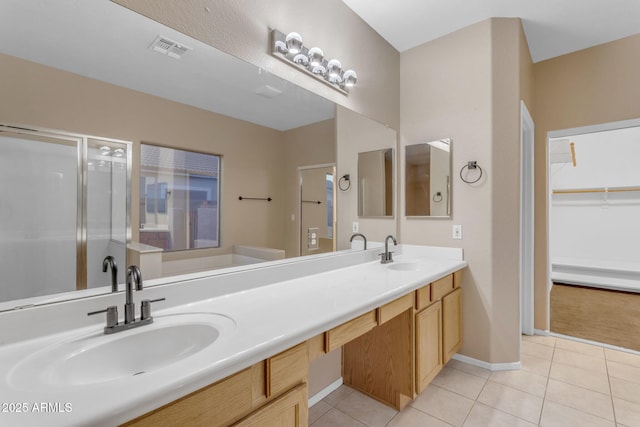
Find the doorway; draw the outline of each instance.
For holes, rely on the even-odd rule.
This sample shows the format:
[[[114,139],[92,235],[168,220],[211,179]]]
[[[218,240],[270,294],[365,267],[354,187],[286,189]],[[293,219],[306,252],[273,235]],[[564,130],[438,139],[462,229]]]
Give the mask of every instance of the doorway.
[[[640,350],[640,343],[636,338],[640,332],[640,249],[637,244],[640,234],[637,219],[640,215],[640,172],[637,167],[637,160],[640,156],[640,119],[551,132],[548,136],[549,171],[548,214],[549,291],[548,295],[551,332],[597,342]]]
[[[336,169],[334,164],[325,164],[303,167],[299,168],[300,195],[299,204],[300,226],[300,256],[336,251],[335,202],[336,197],[335,182]]]

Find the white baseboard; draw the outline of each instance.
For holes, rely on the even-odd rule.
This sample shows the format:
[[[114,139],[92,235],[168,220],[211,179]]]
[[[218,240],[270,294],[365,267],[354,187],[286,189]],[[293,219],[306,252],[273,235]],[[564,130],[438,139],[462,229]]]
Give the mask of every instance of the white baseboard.
[[[492,371],[496,371],[517,370],[521,369],[521,362],[495,363],[491,363],[459,354],[455,353],[452,357],[453,359],[469,364],[483,368]]]
[[[550,336],[550,331],[548,330],[544,330],[534,329],[534,335],[549,336]]]
[[[308,403],[308,407],[311,407],[320,401],[334,391],[340,387],[343,383],[343,378],[341,377],[323,389],[319,392],[309,398]]]

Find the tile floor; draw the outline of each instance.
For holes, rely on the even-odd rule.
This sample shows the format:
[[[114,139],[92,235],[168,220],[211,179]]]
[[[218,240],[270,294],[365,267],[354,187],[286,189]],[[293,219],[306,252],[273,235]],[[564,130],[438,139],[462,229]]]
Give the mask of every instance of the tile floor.
[[[548,426],[585,427],[589,426],[640,427],[640,356],[556,337],[524,336],[522,346],[522,370],[493,372],[454,360],[450,361],[427,389],[400,413],[346,386],[342,386],[310,409],[309,422],[312,427],[371,426],[434,426],[439,427],[462,426],[515,426]]]

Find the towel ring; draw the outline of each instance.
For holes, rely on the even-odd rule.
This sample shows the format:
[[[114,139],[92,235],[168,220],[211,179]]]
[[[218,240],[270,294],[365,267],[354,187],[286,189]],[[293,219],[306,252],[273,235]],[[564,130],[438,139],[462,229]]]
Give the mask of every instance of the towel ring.
[[[483,172],[482,168],[477,164],[477,161],[469,161],[466,165],[461,168],[460,173],[460,177],[463,182],[470,184],[476,183],[477,182],[482,178]],[[463,173],[466,168],[469,172],[469,170],[473,170],[478,169],[480,173],[478,177],[474,180],[468,180],[463,177]]]
[[[340,178],[338,182],[338,186],[341,191],[346,191],[350,189],[351,183],[350,178],[350,174],[346,174]],[[343,189],[343,181],[346,181],[347,185]]]

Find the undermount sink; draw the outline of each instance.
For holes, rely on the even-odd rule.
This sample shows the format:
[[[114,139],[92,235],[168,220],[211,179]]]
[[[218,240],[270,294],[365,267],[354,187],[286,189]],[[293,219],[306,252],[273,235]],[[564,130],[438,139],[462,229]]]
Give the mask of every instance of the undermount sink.
[[[387,269],[402,271],[415,271],[419,270],[423,268],[423,264],[417,261],[396,261],[387,265]]]
[[[229,332],[235,329],[235,322],[226,316],[208,313],[185,313],[172,315],[156,316],[152,324],[110,335],[104,335],[101,327],[99,332],[88,334],[46,347],[23,360],[12,371],[8,380],[17,388],[59,388],[97,384],[150,373],[181,362],[189,362],[189,358],[213,346]]]

